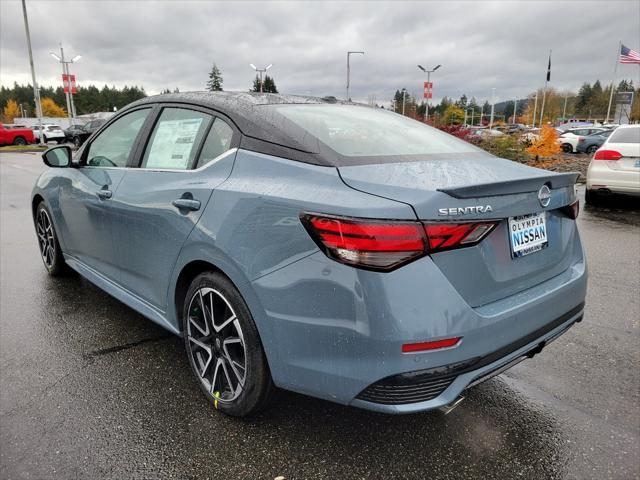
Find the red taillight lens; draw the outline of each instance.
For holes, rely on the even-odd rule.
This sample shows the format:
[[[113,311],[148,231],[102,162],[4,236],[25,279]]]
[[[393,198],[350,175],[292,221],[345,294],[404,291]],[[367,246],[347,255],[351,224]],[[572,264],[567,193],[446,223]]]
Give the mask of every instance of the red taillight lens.
[[[301,221],[311,236],[327,256],[343,263],[373,270],[388,271],[425,255],[440,251],[476,245],[496,226],[498,222],[481,222],[456,224],[444,223],[423,224],[418,222],[409,222],[347,218],[310,214],[301,214]]]
[[[565,206],[561,208],[561,211],[570,218],[573,219],[577,219],[577,218],[579,214],[579,200],[576,200],[575,202],[569,205]]]
[[[496,222],[483,222],[479,223],[443,224],[436,223],[428,224],[424,226],[427,235],[430,253],[442,250],[474,245],[484,238],[496,225]]]
[[[328,256],[344,263],[376,270],[389,270],[425,254],[425,238],[420,224],[416,222],[391,222],[361,219],[350,219],[312,215],[302,215],[301,219],[310,234]]]
[[[405,344],[402,345],[402,353],[408,353],[433,350],[452,347],[456,346],[460,341],[462,337],[455,337],[451,338],[433,341]]]
[[[611,150],[597,150],[593,158],[595,160],[611,160],[615,161],[620,159],[622,156],[619,152]]]

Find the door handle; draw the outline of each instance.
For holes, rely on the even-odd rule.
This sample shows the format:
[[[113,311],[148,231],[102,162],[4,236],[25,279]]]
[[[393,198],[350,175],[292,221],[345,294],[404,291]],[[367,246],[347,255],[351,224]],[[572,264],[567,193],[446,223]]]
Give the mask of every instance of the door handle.
[[[110,199],[112,196],[112,191],[107,189],[102,189],[97,192],[98,197],[102,199]]]
[[[201,202],[199,200],[183,198],[180,198],[173,201],[172,205],[180,209],[195,211],[199,210],[201,206]]]

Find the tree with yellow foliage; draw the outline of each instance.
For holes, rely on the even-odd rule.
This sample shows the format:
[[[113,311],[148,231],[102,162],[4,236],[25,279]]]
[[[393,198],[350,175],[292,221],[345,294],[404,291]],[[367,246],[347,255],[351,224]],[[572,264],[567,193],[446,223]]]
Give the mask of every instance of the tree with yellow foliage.
[[[543,125],[540,131],[539,137],[532,144],[527,150],[528,154],[535,155],[536,160],[540,157],[545,158],[560,153],[561,148],[558,142],[558,135],[555,129],[548,125]]]
[[[16,101],[12,99],[9,99],[6,105],[3,110],[3,114],[4,122],[9,123],[13,123],[14,119],[20,116],[20,110],[18,105]]]
[[[52,98],[46,97],[41,99],[42,115],[45,117],[66,117],[67,115],[65,109],[56,104]]]

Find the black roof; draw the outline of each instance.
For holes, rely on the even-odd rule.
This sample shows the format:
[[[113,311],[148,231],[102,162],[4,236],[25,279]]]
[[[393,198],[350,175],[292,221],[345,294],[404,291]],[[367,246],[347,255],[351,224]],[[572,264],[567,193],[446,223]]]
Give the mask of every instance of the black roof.
[[[129,106],[133,107],[146,104],[169,103],[182,103],[210,108],[223,114],[233,121],[242,134],[241,148],[252,150],[319,165],[335,165],[335,161],[320,153],[320,146],[317,139],[312,137],[302,129],[288,120],[275,109],[264,107],[287,104],[343,104],[356,105],[355,103],[339,100],[334,97],[321,97],[249,92],[217,92],[199,91],[195,92],[173,93],[151,96],[137,101]]]

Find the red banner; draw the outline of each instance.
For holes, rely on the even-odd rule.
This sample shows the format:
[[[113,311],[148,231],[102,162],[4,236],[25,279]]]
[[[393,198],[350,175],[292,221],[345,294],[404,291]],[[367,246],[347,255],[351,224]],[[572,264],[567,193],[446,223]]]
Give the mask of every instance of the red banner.
[[[423,95],[425,99],[432,99],[432,95],[433,83],[431,82],[424,82],[424,95]]]
[[[71,92],[73,94],[77,93],[76,83],[76,79],[75,75],[71,74],[69,75],[63,74],[62,77],[64,89],[64,92],[67,93]]]

